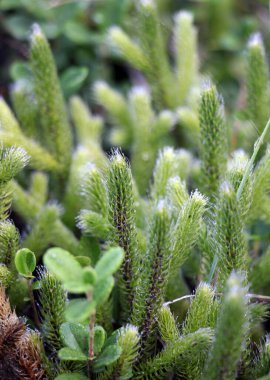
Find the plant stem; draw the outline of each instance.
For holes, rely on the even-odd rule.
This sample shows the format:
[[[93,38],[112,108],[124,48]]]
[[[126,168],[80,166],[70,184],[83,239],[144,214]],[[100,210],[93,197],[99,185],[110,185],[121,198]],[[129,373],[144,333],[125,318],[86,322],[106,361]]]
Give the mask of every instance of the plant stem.
[[[261,135],[257,140],[254,145],[254,150],[252,156],[249,161],[246,168],[241,182],[236,195],[238,202],[240,198],[245,184],[250,174],[257,155],[264,141],[264,139],[269,129],[270,125],[270,117]]]
[[[89,327],[90,327],[89,348],[89,361],[92,362],[94,358],[94,328],[96,316],[95,312],[90,318],[90,322]]]
[[[94,329],[96,317],[96,313],[95,312],[90,316],[89,327],[89,342],[88,361],[88,376],[90,380],[91,378],[92,370],[92,366],[94,358]],[[88,302],[92,300],[92,292],[88,292],[87,295]]]
[[[261,295],[249,293],[248,292],[247,296],[249,299],[253,299],[257,302],[264,303],[270,303],[270,296]],[[164,303],[163,306],[167,306],[183,300],[195,298],[195,294],[190,294],[192,295],[186,295],[168,302]],[[220,297],[224,294],[220,293],[216,293],[215,296],[216,297]]]
[[[37,327],[39,328],[41,324],[40,323],[38,316],[36,307],[34,297],[32,286],[32,280],[30,279],[27,280],[29,296],[31,304],[33,311],[34,322],[36,326]]]
[[[252,170],[255,160],[260,149],[264,142],[264,139],[268,132],[270,127],[270,118],[269,118],[260,137],[255,141],[253,153],[247,165],[242,179],[236,194],[237,201],[239,201],[241,197],[244,187],[249,176]],[[211,283],[219,260],[219,259],[216,253],[213,261],[209,276],[208,282]]]

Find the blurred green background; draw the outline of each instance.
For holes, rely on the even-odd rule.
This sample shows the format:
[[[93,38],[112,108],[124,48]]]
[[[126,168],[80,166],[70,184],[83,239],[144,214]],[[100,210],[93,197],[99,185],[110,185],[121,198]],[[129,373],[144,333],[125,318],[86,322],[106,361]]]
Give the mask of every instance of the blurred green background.
[[[80,92],[84,99],[91,103],[91,93],[90,86],[96,79],[101,78],[119,87],[128,85],[130,74],[130,69],[110,51],[106,38],[108,28],[113,25],[119,25],[132,34],[136,36],[136,0],[0,0],[0,94],[7,96],[9,84],[15,80],[30,77],[30,72],[25,62],[28,52],[28,39],[32,25],[36,22],[40,24],[50,41],[58,67],[64,91],[66,98],[75,93]],[[207,75],[210,73],[224,97],[226,106],[233,109],[237,102],[241,102],[241,89],[243,81],[245,47],[249,37],[253,32],[258,31],[262,33],[267,50],[270,51],[269,24],[268,19],[269,15],[268,0],[195,0],[191,1],[177,0],[156,0],[158,5],[164,29],[168,34],[168,41],[170,41],[170,33],[173,20],[172,15],[179,10],[186,9],[193,12],[198,32],[201,71]],[[171,47],[168,42],[168,52]]]

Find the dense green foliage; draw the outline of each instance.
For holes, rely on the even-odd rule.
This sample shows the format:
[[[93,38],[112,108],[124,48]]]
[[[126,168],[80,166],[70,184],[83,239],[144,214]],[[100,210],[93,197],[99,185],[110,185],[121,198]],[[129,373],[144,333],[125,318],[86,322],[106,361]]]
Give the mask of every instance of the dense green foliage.
[[[80,96],[69,97],[81,86],[72,87],[78,73],[59,78],[56,64],[46,34],[46,25],[34,25],[31,32],[29,60],[26,64],[28,76],[16,77],[9,99],[0,99],[0,379],[113,380],[142,379],[239,380],[268,379],[270,375],[270,356],[268,330],[270,244],[270,150],[267,144],[269,137],[269,73],[266,51],[261,34],[252,35],[245,49],[245,103],[239,110],[237,122],[226,114],[223,100],[215,84],[199,67],[198,39],[193,14],[188,11],[177,11],[168,33],[164,33],[162,17],[168,9],[165,1],[140,0],[128,14],[129,2],[119,10],[119,19],[110,18],[105,10],[113,12],[119,1],[98,4],[110,22],[101,25],[95,41],[105,40],[110,53],[129,66],[133,83],[128,92],[110,85],[102,77],[92,83],[93,113]],[[216,36],[208,41],[210,47],[225,45],[229,20],[236,12],[233,1],[207,1],[205,5]],[[71,40],[90,37],[86,26],[77,19],[87,7],[81,0],[68,15],[63,12],[63,23],[58,25],[54,38],[65,35]],[[40,21],[46,19],[46,9],[28,2],[13,0],[12,9],[22,5],[27,18],[31,13]],[[124,16],[137,19],[138,29],[135,34],[121,21]],[[50,7],[50,21],[55,24],[59,17],[57,4]],[[14,24],[7,18],[6,27],[14,33]],[[10,6],[5,0],[2,5],[7,11]],[[12,309],[20,316],[27,316],[23,322]]]

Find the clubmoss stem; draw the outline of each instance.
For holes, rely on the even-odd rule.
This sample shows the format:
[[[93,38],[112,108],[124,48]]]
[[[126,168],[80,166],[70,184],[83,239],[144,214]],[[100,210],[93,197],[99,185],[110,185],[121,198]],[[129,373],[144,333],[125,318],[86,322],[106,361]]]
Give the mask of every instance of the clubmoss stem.
[[[269,130],[270,126],[270,118],[269,118],[261,135],[257,140],[254,145],[254,148],[253,153],[247,165],[241,182],[237,191],[236,196],[237,201],[239,201],[245,185],[250,174],[252,170],[255,160],[260,149],[264,142],[265,137],[267,134]],[[210,272],[209,277],[209,283],[211,283],[213,279],[216,269],[219,260],[217,255],[215,255]]]

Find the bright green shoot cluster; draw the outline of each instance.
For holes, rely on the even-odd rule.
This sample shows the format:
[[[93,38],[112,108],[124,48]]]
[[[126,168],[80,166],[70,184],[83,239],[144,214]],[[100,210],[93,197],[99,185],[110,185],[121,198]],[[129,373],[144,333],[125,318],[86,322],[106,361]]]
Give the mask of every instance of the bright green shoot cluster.
[[[30,158],[22,148],[1,148],[0,150],[0,196],[1,200],[0,207],[0,263],[1,261],[0,270],[0,286],[8,287],[14,280],[15,274],[15,269],[14,260],[16,252],[19,247],[19,234],[13,223],[8,219],[12,198],[12,180],[27,164]]]
[[[94,93],[97,101],[105,107],[109,118],[115,127],[112,131],[110,138],[112,145],[130,148],[132,157],[131,162],[132,171],[134,175],[138,188],[141,194],[145,194],[148,188],[158,151],[165,144],[169,142],[168,133],[172,129],[174,122],[174,116],[172,112],[165,110],[158,113],[154,112],[152,105],[152,100],[148,90],[142,87],[133,88],[128,95],[127,100],[118,92],[109,87],[105,82],[97,82],[94,87]]]
[[[247,110],[250,120],[255,126],[257,132],[261,133],[266,123],[269,116],[268,105],[270,97],[269,86],[269,70],[261,34],[257,33],[251,36],[248,46],[247,59],[247,93],[248,97]]]
[[[199,236],[206,204],[206,200],[198,191],[193,193],[190,197],[186,194],[185,202],[178,206],[179,217],[175,219],[173,209],[166,198],[169,180],[180,174],[179,166],[175,164],[173,159],[179,152],[166,148],[161,153],[156,165],[152,195],[146,209],[142,209],[146,204],[136,196],[130,169],[124,157],[118,151],[112,155],[107,171],[104,176],[94,167],[90,168],[84,190],[89,201],[90,210],[83,210],[79,218],[79,226],[83,228],[84,232],[113,244],[121,246],[125,252],[125,256],[119,276],[119,289],[123,316],[126,320],[128,315],[133,324],[141,326],[142,340],[146,346],[153,332],[156,313],[164,300],[165,292],[169,277],[174,275],[187,259]],[[137,225],[138,221],[135,217],[135,201],[137,197],[138,210],[143,217],[143,224],[141,228],[148,225],[146,242],[139,243],[140,231]]]
[[[124,31],[117,27],[111,29],[109,34],[110,40],[126,60],[137,69],[143,72],[152,88],[154,100],[158,108],[167,108],[171,109],[183,104],[187,99],[192,85],[196,84],[198,78],[197,38],[191,14],[187,12],[180,12],[175,18],[174,34],[175,54],[175,67],[171,69],[166,51],[166,40],[164,31],[159,19],[157,8],[155,2],[151,0],[147,1],[142,0],[137,3],[138,13],[139,31],[138,35],[139,43],[133,41]]]
[[[241,357],[241,354],[245,348],[245,341],[247,334],[248,327],[247,308],[247,289],[243,285],[243,279],[239,276],[233,273],[228,280],[225,290],[223,301],[218,313],[218,318],[216,328],[215,341],[209,354],[205,370],[202,376],[202,379],[234,379],[236,374],[237,365]]]
[[[71,132],[64,104],[63,96],[61,91],[54,61],[47,41],[39,26],[34,25],[31,37],[31,56],[30,58],[33,72],[35,93],[38,108],[41,113],[46,116],[41,119],[41,131],[42,141],[46,143],[47,148],[59,165],[59,176],[65,179],[68,174],[71,160],[71,151],[72,147]]]
[[[116,26],[112,27],[109,31],[109,45],[114,47],[119,54],[131,65],[142,72],[147,79],[151,92],[147,86],[134,87],[127,95],[127,99],[119,92],[114,90],[103,82],[97,82],[94,87],[94,94],[97,102],[103,106],[107,112],[109,121],[113,126],[110,138],[111,144],[129,148],[131,157],[131,166],[139,191],[143,195],[147,192],[158,150],[164,146],[173,143],[171,133],[175,125],[183,127],[185,138],[189,141],[191,136],[198,141],[199,134],[198,99],[200,91],[200,77],[198,71],[197,42],[197,32],[193,24],[193,17],[191,13],[184,11],[180,12],[176,15],[173,30],[173,63],[172,68],[169,62],[166,48],[168,36],[159,19],[157,7],[154,1],[139,1],[137,5],[137,20],[139,24],[137,40],[130,38],[123,30]]]

